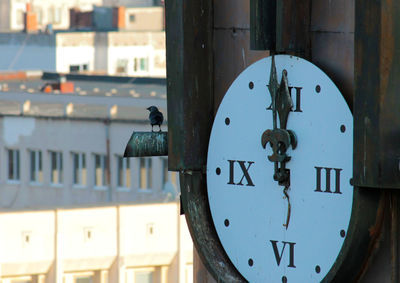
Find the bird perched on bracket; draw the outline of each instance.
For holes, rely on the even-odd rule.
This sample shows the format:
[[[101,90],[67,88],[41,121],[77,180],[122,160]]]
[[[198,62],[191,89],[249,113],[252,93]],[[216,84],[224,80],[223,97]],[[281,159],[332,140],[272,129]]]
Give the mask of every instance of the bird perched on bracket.
[[[152,128],[152,133],[153,131],[153,127],[154,125],[158,125],[159,127],[159,131],[161,131],[161,124],[162,124],[164,119],[163,115],[158,109],[156,106],[151,106],[146,109],[150,111],[149,118]]]

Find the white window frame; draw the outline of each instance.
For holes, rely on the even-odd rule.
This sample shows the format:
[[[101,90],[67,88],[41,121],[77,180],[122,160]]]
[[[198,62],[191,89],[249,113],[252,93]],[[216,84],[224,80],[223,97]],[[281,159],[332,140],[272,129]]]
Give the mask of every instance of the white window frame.
[[[104,154],[93,154],[93,161],[94,167],[93,165],[94,171],[93,173],[94,189],[102,190],[104,190],[108,187],[106,178],[107,162],[107,156]],[[103,183],[99,185],[95,184],[97,183],[97,167],[96,158],[99,157],[100,159],[100,174],[102,174],[101,179],[101,183]]]
[[[7,179],[8,183],[16,183],[16,184],[20,183],[21,176],[20,175],[20,150],[18,149],[7,149]],[[12,161],[13,166],[12,170],[14,175],[13,178],[10,178],[10,152],[13,152],[13,163]]]
[[[87,169],[86,154],[82,152],[73,152],[72,155],[72,166],[73,168],[72,172],[72,176],[73,186],[77,188],[86,188],[87,186]],[[75,156],[78,156],[78,173],[76,179],[75,177],[75,173],[76,169],[75,164]],[[86,170],[86,175],[83,174],[83,170]]]
[[[170,183],[174,185],[177,189],[178,184],[177,183],[177,172],[169,171],[168,170],[168,158],[161,158],[162,164],[162,188],[164,188],[166,183]]]
[[[63,16],[63,12],[62,7],[58,6],[54,6],[54,13],[53,24],[55,24],[56,25],[61,23],[62,21]]]
[[[153,171],[152,169],[153,165],[152,158],[150,157],[143,157],[139,158],[139,172],[138,176],[139,184],[139,190],[142,191],[151,191],[152,189],[153,181],[152,183]],[[145,179],[142,178],[142,161],[144,165],[145,175]]]
[[[63,182],[63,152],[61,151],[49,151],[50,167],[50,184],[53,186],[62,186]],[[56,158],[56,164],[55,169],[57,173],[57,178],[59,182],[55,183],[53,179],[53,154],[55,154]]]
[[[39,185],[43,183],[43,166],[42,151],[40,150],[34,150],[32,149],[28,151],[29,153],[29,179],[31,184],[35,185]],[[34,155],[34,164],[32,164],[32,158]]]

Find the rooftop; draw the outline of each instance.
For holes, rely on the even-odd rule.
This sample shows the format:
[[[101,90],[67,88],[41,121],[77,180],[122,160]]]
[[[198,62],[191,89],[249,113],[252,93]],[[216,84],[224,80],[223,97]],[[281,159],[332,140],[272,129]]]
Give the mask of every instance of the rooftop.
[[[166,80],[161,78],[143,78],[72,74],[64,74],[36,72],[15,72],[13,73],[0,73],[0,116],[8,115],[46,117],[69,119],[106,119],[144,123],[148,121],[148,114],[147,107],[153,105],[157,106],[167,118],[166,95]],[[60,90],[59,86],[60,82],[68,82],[67,92]]]

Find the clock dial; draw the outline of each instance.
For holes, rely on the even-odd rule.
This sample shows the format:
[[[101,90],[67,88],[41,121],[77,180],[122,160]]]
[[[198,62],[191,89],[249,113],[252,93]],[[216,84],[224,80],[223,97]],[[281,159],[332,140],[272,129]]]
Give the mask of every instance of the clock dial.
[[[250,282],[320,282],[332,267],[343,245],[349,224],[353,202],[353,188],[350,183],[352,172],[353,138],[353,120],[352,115],[344,99],[335,85],[323,72],[311,63],[297,57],[279,54],[275,59],[278,81],[281,81],[282,71],[286,70],[293,106],[287,122],[287,129],[294,130],[298,141],[296,149],[288,148],[287,153],[292,159],[286,163],[286,168],[290,170],[290,187],[287,192],[290,198],[291,208],[290,225],[286,230],[288,200],[284,198],[283,189],[273,178],[274,164],[267,159],[273,153],[269,144],[264,149],[261,144],[261,136],[268,129],[272,129],[273,124],[270,94],[268,88],[271,66],[271,57],[265,58],[248,67],[233,83],[227,92],[217,112],[210,137],[207,166],[207,181],[209,201],[212,216],[217,233],[228,256],[240,273]]]

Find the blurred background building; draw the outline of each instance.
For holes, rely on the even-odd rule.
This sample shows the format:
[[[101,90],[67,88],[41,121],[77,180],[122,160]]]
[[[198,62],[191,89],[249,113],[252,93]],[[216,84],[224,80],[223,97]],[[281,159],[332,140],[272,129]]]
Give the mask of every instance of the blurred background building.
[[[155,104],[167,116],[166,100],[164,12],[163,1],[137,0],[0,0],[0,141],[0,282],[7,283],[107,283],[192,282],[193,248],[184,218],[180,215],[179,198],[179,184],[176,173],[168,172],[167,157],[123,158],[124,149],[133,131],[150,131],[147,107]],[[166,121],[162,128],[167,131]]]
[[[132,13],[135,16],[134,11],[140,11],[140,9],[137,10],[129,8],[145,8],[144,11],[152,10],[153,7],[163,7],[163,1],[159,0],[54,0],[2,0],[0,3],[0,31],[20,31],[26,29],[28,24],[28,31],[48,31],[53,29],[58,30],[62,29],[66,30],[71,27],[71,16],[74,11],[81,11],[91,18],[97,18],[92,16],[94,11],[99,10],[106,17],[102,19],[107,23],[107,19],[113,15],[108,15],[104,10],[110,9],[114,11],[120,9],[120,13],[114,15],[115,18],[119,17],[120,20],[115,22],[120,24],[119,27],[124,28],[120,23],[133,22],[142,22],[141,27],[151,29],[151,23],[146,27],[147,20],[140,16],[135,17],[131,17]],[[126,7],[127,18],[125,13],[121,13]],[[90,25],[91,20],[85,24]],[[155,23],[158,20],[154,19]],[[127,27],[131,26],[128,23]]]

